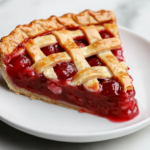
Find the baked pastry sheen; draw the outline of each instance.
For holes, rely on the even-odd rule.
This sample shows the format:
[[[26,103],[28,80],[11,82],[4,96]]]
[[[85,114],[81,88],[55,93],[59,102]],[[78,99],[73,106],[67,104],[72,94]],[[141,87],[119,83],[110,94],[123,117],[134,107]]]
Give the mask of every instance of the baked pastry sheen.
[[[100,10],[96,12],[88,10],[86,10],[78,14],[73,14],[69,13],[60,17],[52,16],[45,20],[35,20],[27,25],[19,25],[7,36],[2,38],[0,44],[0,68],[3,76],[11,90],[12,90],[18,94],[23,94],[33,99],[37,99],[71,108],[78,109],[78,110],[95,114],[114,120],[124,121],[125,120],[129,120],[135,117],[139,112],[136,99],[134,98],[135,93],[131,78],[128,73],[128,68],[124,60],[122,48],[115,17],[113,11]]]

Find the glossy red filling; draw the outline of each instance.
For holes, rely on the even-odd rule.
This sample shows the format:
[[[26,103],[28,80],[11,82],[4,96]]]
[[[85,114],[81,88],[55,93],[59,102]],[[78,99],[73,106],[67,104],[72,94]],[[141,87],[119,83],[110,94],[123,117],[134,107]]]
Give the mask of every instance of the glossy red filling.
[[[15,85],[21,88],[24,88],[32,92],[47,96],[51,98],[51,99],[60,100],[82,107],[81,112],[84,112],[86,108],[91,111],[95,114],[109,119],[113,121],[126,121],[131,119],[135,117],[139,112],[136,99],[134,98],[135,94],[135,90],[129,90],[125,93],[122,89],[122,87],[116,80],[112,79],[99,79],[100,91],[98,92],[91,92],[86,90],[83,85],[77,86],[68,86],[67,81],[72,79],[72,78],[77,72],[75,65],[71,62],[62,62],[57,64],[54,69],[58,77],[58,81],[53,81],[46,78],[43,74],[36,74],[35,71],[28,68],[34,63],[26,52],[26,51],[22,54],[14,57],[14,55],[7,57],[6,60],[7,72],[10,77]],[[63,52],[64,51],[59,44],[55,44],[41,49],[46,56],[47,56],[53,53]],[[105,66],[95,55],[91,57],[87,58],[87,60],[91,66]],[[124,60],[122,48],[118,49],[112,50],[112,52],[120,62]],[[88,44],[84,37],[79,37],[74,40],[79,47],[83,47],[88,45]],[[102,38],[109,38],[113,37],[111,34],[105,31],[100,32]],[[16,51],[22,47],[20,44],[16,50]]]

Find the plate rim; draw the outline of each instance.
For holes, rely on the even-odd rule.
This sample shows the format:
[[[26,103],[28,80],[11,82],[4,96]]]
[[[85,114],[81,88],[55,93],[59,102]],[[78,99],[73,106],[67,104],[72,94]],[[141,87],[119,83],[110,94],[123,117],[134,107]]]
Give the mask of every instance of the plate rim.
[[[77,143],[86,142],[92,142],[101,141],[105,140],[112,139],[130,134],[135,132],[145,127],[150,124],[150,117],[146,118],[145,119],[131,125],[117,129],[110,130],[108,131],[104,131],[102,132],[100,131],[96,133],[95,132],[93,133],[90,132],[78,134],[68,134],[54,132],[48,133],[44,131],[40,130],[40,131],[35,128],[24,125],[21,123],[19,123],[14,120],[9,118],[9,116],[7,119],[7,115],[8,114],[4,115],[1,109],[0,110],[0,120],[13,127],[19,130],[32,135],[43,138],[48,139],[59,141],[68,142],[79,142]],[[119,30],[122,30],[128,33],[130,33],[139,38],[150,44],[150,41],[146,39],[142,36],[135,32],[125,27],[119,25]],[[109,134],[109,138],[108,136]]]

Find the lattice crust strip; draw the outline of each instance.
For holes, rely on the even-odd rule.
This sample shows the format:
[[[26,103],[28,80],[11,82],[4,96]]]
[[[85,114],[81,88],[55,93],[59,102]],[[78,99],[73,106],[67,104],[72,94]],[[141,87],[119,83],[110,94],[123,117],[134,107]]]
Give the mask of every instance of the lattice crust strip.
[[[71,59],[71,58],[66,52],[61,54],[62,53],[54,54],[50,55],[50,56],[45,58],[43,53],[41,52],[39,48],[40,47],[43,47],[51,44],[55,44],[57,41],[54,35],[48,35],[46,36],[38,37],[34,39],[34,42],[31,38],[25,45],[25,46],[29,54],[33,59],[33,60],[35,63],[32,67],[32,68],[36,68],[37,73],[40,73],[44,71],[45,76],[52,79],[56,79],[57,77],[52,67],[55,65],[56,65],[56,63],[64,61],[70,61]],[[91,48],[93,47],[89,48],[87,46],[87,49],[83,48],[83,52],[85,56],[86,57],[87,57],[93,54],[94,54],[98,53]],[[73,38],[77,36],[82,36],[84,35],[82,31],[80,30],[76,30],[78,31],[67,31],[69,32]],[[95,81],[89,81],[90,85],[91,86],[86,85],[89,87],[95,87],[95,90],[98,90],[99,86],[98,85],[98,81],[94,80]],[[100,30],[105,28],[102,26],[97,26],[97,30]],[[120,45],[121,44],[115,45],[114,48],[118,47],[119,46],[117,45],[121,46]],[[118,40],[119,42],[119,39],[113,39],[112,42],[113,44],[114,40]],[[105,49],[106,49],[110,48],[106,46]],[[35,42],[38,44],[37,46],[35,43]],[[40,61],[37,60],[41,59]],[[33,45],[33,46],[31,45],[32,43]],[[34,50],[37,49],[37,51]],[[88,53],[92,52],[91,53],[91,54]],[[43,57],[45,59],[42,59]],[[105,45],[105,40],[104,43]],[[89,65],[88,67],[90,67]],[[39,44],[39,47],[38,46]],[[95,85],[97,86],[94,86]]]
[[[90,66],[86,60],[81,50],[76,44],[69,33],[68,30],[62,30],[58,31],[54,31],[53,33],[56,37],[58,40],[60,45],[65,49],[72,59],[72,60],[74,63],[78,71],[80,71],[87,68],[90,68]],[[97,79],[92,79],[92,81],[90,81],[90,80],[85,83],[84,84],[84,85],[87,89],[92,88],[95,90],[98,90],[99,88],[99,83]]]
[[[107,67],[103,66],[95,66],[97,67],[92,67],[84,69],[76,73],[74,77],[73,77],[74,79],[72,83],[74,85],[80,85],[86,82],[91,79],[98,78],[102,79],[105,78],[105,79],[108,78],[108,79],[113,77],[111,73]]]
[[[127,65],[123,62],[119,62],[111,52],[109,49],[113,49],[121,47],[121,42],[118,36],[117,26],[113,24],[104,24],[105,28],[103,26],[88,26],[80,27],[81,30],[70,31],[66,30],[55,31],[50,35],[35,38],[34,40],[30,39],[25,45],[26,48],[29,54],[34,60],[35,64],[30,67],[37,70],[35,71],[38,73],[44,72],[45,76],[53,79],[57,79],[57,76],[52,68],[59,62],[68,61],[73,61],[78,71],[76,75],[73,78],[72,85],[78,85],[83,84],[88,90],[94,87],[94,90],[99,90],[99,84],[96,78],[112,78],[113,76],[120,81],[123,86],[125,90],[132,88],[128,86],[132,84],[129,77],[127,73]],[[67,52],[63,52],[52,54],[46,57],[40,49],[42,47],[57,43],[57,39],[59,43]],[[107,67],[101,66],[94,67],[90,67],[85,58],[93,55],[96,55],[105,63]],[[72,39],[78,36],[84,36],[84,34],[90,45],[85,48],[79,48]],[[98,31],[106,28],[110,32],[116,37],[107,39],[102,39]],[[122,73],[124,77],[123,81],[118,77]],[[117,70],[114,68],[118,68]]]
[[[101,51],[107,50],[108,49],[112,49],[119,48],[121,46],[121,42],[119,38],[118,37],[116,38],[106,39],[100,40],[94,43],[87,47],[81,48],[82,52],[83,53],[85,58],[89,57],[96,54]],[[60,58],[59,54],[54,54],[54,57],[53,54],[49,56],[45,59],[43,59],[40,61],[35,63],[32,67],[32,68],[36,68],[37,73],[41,73],[49,67],[53,67],[56,63],[63,61],[70,61],[71,59],[71,58],[65,51],[65,55],[64,53],[62,58],[62,54]],[[38,45],[40,48],[53,44],[57,43],[56,37],[53,35],[45,35],[47,36],[43,36],[35,38],[34,40]],[[74,38],[78,36],[84,36],[84,33],[80,30],[77,30],[73,31],[68,31],[72,38]],[[106,28],[102,27],[104,26],[99,25],[97,26],[96,27],[97,31],[99,31]],[[126,68],[126,65],[122,63],[125,68]],[[53,78],[50,76],[49,74],[49,78]],[[115,29],[117,29],[117,26],[115,25],[116,26]],[[109,27],[111,28],[111,24]],[[48,62],[46,63],[43,61]],[[117,33],[116,37],[118,35]],[[49,62],[51,62],[52,63],[48,63]],[[52,64],[54,65],[51,65]]]
[[[117,59],[112,53],[110,50],[106,50],[108,51],[104,51],[97,54],[97,57],[102,60],[111,71],[115,79],[119,80],[119,81],[123,86],[125,91],[131,89],[132,89],[132,81],[128,74],[127,73],[126,69],[121,65]],[[88,26],[84,27],[81,27],[82,31],[84,32],[87,39],[90,44],[91,44],[95,41],[101,40],[102,39],[100,35],[97,31],[95,27],[96,26]],[[89,33],[93,33],[93,35],[91,34]],[[108,30],[108,25],[107,28]]]
[[[115,17],[113,12],[112,11],[100,10],[96,12],[88,10],[86,10],[78,14],[67,14],[60,17],[52,16],[51,17],[47,19],[35,20],[30,23],[31,24],[24,25],[20,25],[16,27],[16,29],[7,36],[2,38],[0,44],[1,53],[7,55],[11,54],[18,45],[26,39],[32,37],[34,37],[43,33],[61,29],[65,27],[78,27],[84,25],[97,25],[108,22],[115,25],[116,18]],[[113,33],[115,33],[114,30]]]
[[[121,42],[119,38],[113,38],[109,39],[105,39],[98,41],[97,41],[94,43],[86,47],[82,48],[80,48],[85,58],[90,57],[90,56],[98,54],[100,51],[104,51],[110,49],[110,47],[111,45],[111,48],[116,49],[114,48],[119,48],[121,46]],[[43,58],[31,66],[31,68],[35,68],[37,73],[40,73],[47,69],[47,68],[52,67],[56,65],[56,63],[64,61],[70,61],[72,60],[70,56],[69,56],[67,52],[61,52],[59,53],[55,53],[50,55],[45,58]],[[125,63],[124,62],[120,62],[125,69],[127,69],[127,67]],[[115,45],[114,42],[114,41],[117,41]],[[101,44],[101,47],[98,45]],[[105,43],[110,43],[108,44]]]
[[[41,36],[34,39],[34,40],[38,45],[40,48],[48,46],[54,44],[58,42],[54,35],[50,34],[50,35]],[[105,29],[106,26],[106,28],[107,30],[112,33],[115,37],[119,37],[118,28],[116,24],[112,24],[109,23],[105,24],[103,25],[105,26],[100,25],[97,25],[95,26],[97,31],[99,31]],[[73,31],[68,31],[72,38],[74,38],[78,36],[84,36],[84,34],[82,30],[77,30]]]
[[[80,27],[80,30],[71,31],[65,30],[55,31],[50,35],[43,36],[28,40],[25,46],[29,54],[33,59],[35,63],[30,67],[38,73],[44,72],[45,76],[53,79],[57,79],[57,76],[52,68],[59,62],[68,61],[73,61],[78,71],[76,75],[73,78],[72,85],[78,85],[83,84],[89,90],[95,90],[95,91],[99,90],[99,84],[96,78],[110,78],[115,77],[123,86],[125,91],[132,88],[132,82],[130,78],[127,73],[127,67],[125,62],[119,62],[111,52],[110,49],[120,48],[121,42],[119,37],[117,25],[108,23],[103,26],[86,26]],[[67,52],[54,53],[46,57],[40,49],[42,47],[57,43],[58,42]],[[85,58],[93,55],[97,55],[98,58],[105,63],[107,67],[102,66],[92,67],[88,64]],[[72,39],[79,36],[85,36],[90,45],[86,47],[82,48],[78,47]],[[102,39],[99,33],[101,29],[106,29],[116,37],[107,39]],[[35,51],[36,48],[36,53]]]
[[[25,45],[25,47],[28,53],[31,57],[34,62],[35,63],[40,61],[41,59],[46,58],[47,58],[44,54],[40,49],[33,39],[32,39],[28,40],[28,41]],[[45,76],[49,78],[49,74],[50,74],[52,79],[57,79],[57,76],[52,67],[48,68],[48,69],[44,71]]]
[[[66,52],[64,53],[53,54],[48,57],[46,58],[48,59],[43,59],[34,65],[33,64],[32,68],[36,68],[36,71],[39,73],[44,71],[44,75],[45,73],[44,69],[45,70],[47,70],[49,66],[53,67],[56,63],[64,61],[68,61],[72,60]],[[97,54],[97,51],[94,50],[96,50],[95,47],[90,46],[88,49],[88,46],[86,50],[86,48],[83,48],[83,53],[86,55],[81,58],[82,60],[83,61],[79,60],[78,56],[82,56],[82,53],[78,54],[76,49],[75,52],[74,56],[73,54],[74,57],[76,53],[77,54],[77,58],[78,59],[74,60],[76,66],[78,70],[78,71],[83,70],[79,68],[88,68],[90,67],[88,63],[86,61],[84,57],[89,56],[96,54]],[[41,47],[43,47],[53,43],[53,44],[57,42],[54,37],[53,35],[47,35],[49,36],[39,37],[34,39],[37,44]],[[121,42],[119,38],[113,39],[113,38],[109,40],[112,41],[111,40],[113,41],[108,44],[105,43],[109,41],[108,39],[106,40],[102,40],[101,45],[103,44],[105,46],[101,46],[103,47],[103,50],[109,49],[111,45],[111,48],[118,48],[118,45],[120,48]],[[68,32],[64,34],[63,33],[63,37],[65,35],[69,35],[70,33],[70,40],[72,40],[71,42],[73,43],[76,48],[80,51],[80,50],[77,45],[76,45],[72,39],[72,37],[82,36],[84,35],[82,31],[81,30],[73,31],[69,31],[63,30],[60,32]],[[89,81],[83,85],[88,89],[94,87],[94,90],[98,90],[99,89],[99,85],[97,80],[96,79],[92,79],[94,80]],[[108,78],[112,77],[110,73],[111,72],[106,73],[109,75],[105,76],[103,76],[107,74],[105,74],[101,75],[101,78]],[[97,26],[97,30],[99,31],[100,30],[105,28],[102,26]],[[117,45],[113,45],[113,44],[116,39],[118,42],[118,44]],[[50,76],[54,74],[55,73],[50,74],[45,76],[49,76],[49,78],[52,78],[52,76]],[[62,34],[59,38],[60,39],[65,39],[65,37],[62,38]],[[45,41],[44,46],[43,46],[41,41]],[[48,41],[50,40],[48,39],[52,40],[50,44]],[[68,44],[63,44],[62,46],[63,48],[63,45],[70,45]],[[68,49],[74,48],[73,47],[73,45],[70,46],[72,47]],[[53,34],[57,33],[59,32],[53,32]],[[99,75],[97,72],[97,77],[99,77]],[[97,47],[99,44],[100,43],[97,43]],[[81,62],[85,64],[83,64],[79,63]],[[98,51],[100,50],[102,49],[98,49]],[[77,61],[79,62],[77,65]],[[74,80],[76,79],[78,78],[74,78]],[[67,48],[65,47],[64,47],[65,49]],[[50,62],[52,63],[47,63]],[[74,81],[73,83],[75,83]],[[46,43],[48,44],[45,44]],[[92,54],[89,54],[90,53]],[[36,66],[38,67],[35,67]]]
[[[98,82],[95,78],[112,78],[112,74],[118,80],[119,80],[124,87],[125,90],[132,88],[132,83],[127,73],[127,67],[125,63],[123,62],[119,62],[114,56],[109,49],[113,49],[118,48],[121,46],[121,42],[118,36],[117,27],[116,25],[112,24],[104,24],[105,28],[103,26],[94,26],[80,27],[81,30],[71,31],[66,30],[54,31],[51,35],[41,36],[43,37],[38,37],[33,40],[30,39],[26,44],[25,46],[28,52],[33,59],[35,63],[31,68],[33,69],[35,68],[37,73],[40,73],[44,71],[45,76],[49,78],[56,79],[57,77],[52,67],[56,65],[58,62],[69,61],[73,60],[74,63],[78,71],[78,73],[74,76],[72,84],[75,85],[84,84],[84,86],[88,89],[90,89],[94,87],[94,90],[98,90],[99,86]],[[52,54],[46,57],[45,56],[40,49],[40,47],[44,47],[53,44],[57,43],[57,39],[59,42],[59,44],[68,52],[64,52]],[[96,55],[105,63],[107,67],[97,66],[99,67],[90,67],[85,58],[96,54]],[[75,43],[72,39],[78,36],[83,36],[85,35],[90,45],[86,47],[80,49]],[[110,32],[116,37],[108,39],[103,39],[100,37],[99,30],[104,29],[106,28],[109,32]],[[123,81],[120,77],[119,79],[120,74],[124,76]],[[35,48],[39,52],[35,53],[33,52]],[[108,59],[108,55],[110,59],[110,55],[112,60]],[[119,68],[116,71],[115,68]],[[33,46],[30,45],[33,44]],[[97,71],[95,70],[98,69]]]

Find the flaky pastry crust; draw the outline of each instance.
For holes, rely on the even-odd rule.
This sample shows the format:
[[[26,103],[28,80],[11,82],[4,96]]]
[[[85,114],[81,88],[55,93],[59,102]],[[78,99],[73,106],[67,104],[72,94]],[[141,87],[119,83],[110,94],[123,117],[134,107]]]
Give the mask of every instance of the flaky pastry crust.
[[[96,12],[94,12],[90,10],[86,10],[78,14],[66,14],[60,17],[52,16],[51,17],[47,19],[35,20],[30,23],[31,24],[21,25],[17,26],[9,35],[4,37],[1,39],[0,48],[0,52],[2,56],[3,57],[12,53],[17,46],[26,39],[32,37],[36,37],[34,36],[38,35],[55,30],[61,29],[65,27],[75,27],[85,25],[92,25],[100,24],[106,22],[115,22],[116,20],[116,19],[113,12],[112,11],[100,10]],[[59,21],[63,19],[61,18],[65,18],[64,19],[63,21]],[[101,18],[103,19],[99,19],[99,17]]]

